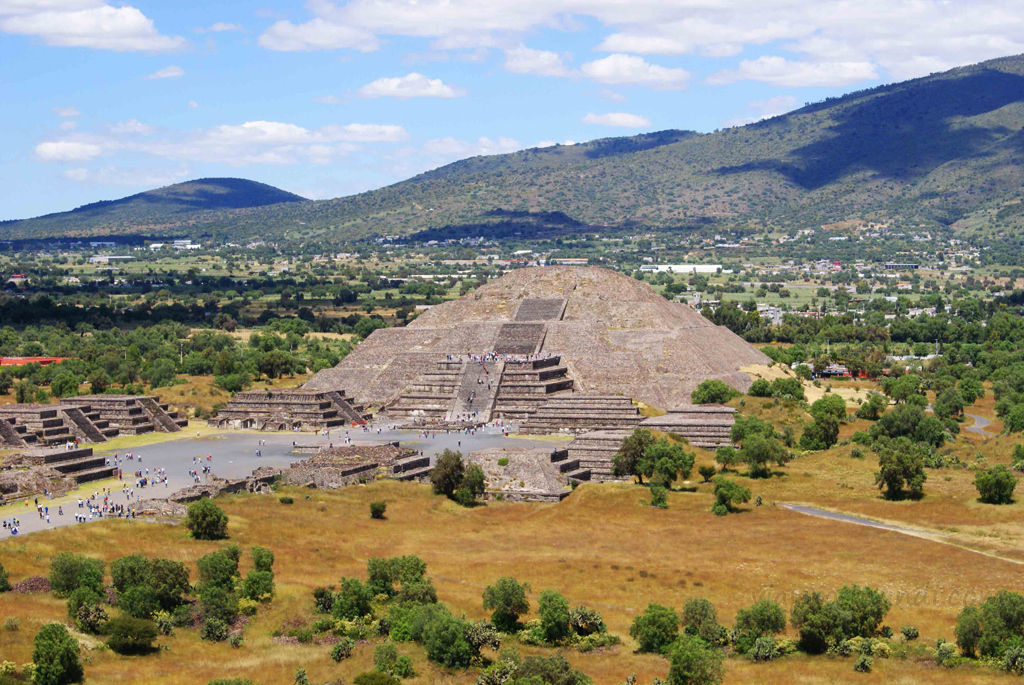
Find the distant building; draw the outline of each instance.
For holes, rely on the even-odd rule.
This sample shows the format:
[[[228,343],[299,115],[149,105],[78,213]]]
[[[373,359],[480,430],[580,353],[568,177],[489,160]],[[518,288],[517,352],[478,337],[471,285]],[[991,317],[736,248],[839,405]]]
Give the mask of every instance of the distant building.
[[[906,263],[892,262],[884,263],[884,268],[888,270],[916,270],[920,267],[918,263]]]
[[[643,265],[639,268],[641,272],[655,272],[678,273],[683,274],[702,273],[715,274],[722,270],[722,265],[718,264],[655,264],[650,265]]]
[[[23,366],[34,363],[38,363],[42,366],[47,366],[54,363],[58,363],[70,359],[63,357],[0,357],[0,366]]]

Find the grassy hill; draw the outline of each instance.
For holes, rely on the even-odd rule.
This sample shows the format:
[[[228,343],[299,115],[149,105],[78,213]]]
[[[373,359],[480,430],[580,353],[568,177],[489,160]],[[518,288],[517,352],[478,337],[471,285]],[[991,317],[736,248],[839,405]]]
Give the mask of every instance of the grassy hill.
[[[133,233],[164,232],[177,228],[186,233],[188,225],[203,221],[205,215],[218,210],[239,210],[281,203],[307,203],[305,198],[269,185],[249,180],[232,178],[204,178],[164,187],[116,200],[91,203],[67,212],[57,213],[22,221],[4,222],[4,227],[15,237],[38,237],[62,235],[129,234]]]
[[[462,160],[379,190],[326,201],[278,204],[256,209],[229,209],[190,218],[189,232],[225,236],[272,235],[287,238],[341,240],[377,234],[408,234],[442,227],[455,233],[544,229],[577,230],[582,225],[647,227],[672,229],[721,224],[812,226],[850,219],[895,220],[914,224],[967,226],[973,230],[1015,226],[1024,213],[1006,207],[1021,198],[1024,175],[1024,55],[1000,59],[823,101],[769,120],[708,134],[674,130]],[[54,230],[55,223],[37,220],[9,225],[14,233]],[[153,221],[143,229],[122,222],[121,231],[153,231]],[[83,219],[82,230],[108,230]]]

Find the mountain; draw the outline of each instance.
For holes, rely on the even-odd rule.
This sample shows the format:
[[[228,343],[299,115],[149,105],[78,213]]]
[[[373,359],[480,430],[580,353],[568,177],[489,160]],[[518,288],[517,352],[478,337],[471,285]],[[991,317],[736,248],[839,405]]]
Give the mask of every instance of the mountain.
[[[305,198],[263,183],[238,178],[204,178],[172,185],[115,200],[91,203],[67,212],[56,213],[22,221],[4,222],[3,227],[13,237],[32,237],[164,233],[178,231],[185,233],[190,225],[204,222],[214,211],[241,210],[283,203],[307,203]]]
[[[272,236],[282,239],[340,241],[380,234],[460,235],[469,233],[585,230],[589,227],[641,227],[670,230],[719,225],[805,227],[856,219],[982,230],[1011,228],[1024,222],[1024,164],[1024,57],[1017,55],[833,98],[760,122],[706,134],[675,130],[463,160],[378,190],[332,200],[272,205],[254,209],[230,209],[190,216],[190,233],[225,237]],[[32,227],[15,224],[9,229],[17,233]]]

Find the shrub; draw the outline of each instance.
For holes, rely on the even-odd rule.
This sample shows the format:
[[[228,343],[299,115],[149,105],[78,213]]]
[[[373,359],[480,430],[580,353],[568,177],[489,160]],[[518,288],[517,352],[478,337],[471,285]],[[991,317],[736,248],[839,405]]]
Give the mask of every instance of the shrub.
[[[1007,671],[1019,675],[1024,675],[1024,647],[1017,646],[1006,650],[1003,657],[1003,668]]]
[[[495,584],[486,588],[483,594],[483,609],[493,611],[491,619],[495,627],[500,631],[506,633],[514,633],[518,628],[518,620],[520,616],[529,612],[529,603],[526,597],[529,588],[529,584],[521,584],[512,577],[502,577]]]
[[[748,653],[758,638],[782,633],[785,629],[786,623],[785,613],[779,603],[766,599],[755,602],[749,609],[742,609],[737,612],[734,630],[736,648],[739,653],[744,654]]]
[[[857,672],[866,673],[870,672],[873,664],[873,658],[866,655],[862,655],[854,662],[853,670]]]
[[[396,676],[400,678],[408,678],[415,677],[416,673],[411,658],[408,656],[401,656],[396,659],[392,672]]]
[[[197,561],[197,567],[199,574],[199,583],[201,588],[218,587],[227,591],[233,591],[238,572],[238,560],[231,548],[226,548],[200,557]]]
[[[720,650],[709,647],[698,637],[684,634],[669,646],[667,654],[670,664],[667,680],[668,685],[717,685],[722,682],[724,674],[724,656]]]
[[[50,586],[55,595],[59,597],[67,597],[78,588],[83,587],[89,588],[98,594],[103,591],[103,575],[104,565],[102,561],[67,552],[61,552],[51,562],[51,567],[49,577]]]
[[[104,631],[108,636],[107,643],[112,650],[120,654],[139,654],[151,651],[153,641],[157,638],[158,632],[156,624],[152,621],[129,617],[124,617],[111,620],[106,624]]]
[[[979,493],[981,502],[991,504],[1010,504],[1013,500],[1013,494],[1016,484],[1016,479],[1012,472],[1003,465],[997,465],[985,470],[978,471],[974,483]]]
[[[498,459],[497,464],[500,466],[508,466],[509,464],[509,459],[504,457]]]
[[[666,509],[668,505],[667,502],[667,490],[664,486],[658,485],[652,485],[650,489],[651,497],[650,502],[650,506],[662,509]]]
[[[139,554],[132,554],[115,560],[111,563],[110,568],[112,585],[120,594],[133,587],[151,584],[152,562],[147,558]]]
[[[283,496],[279,497],[280,504],[290,505],[294,503],[294,499],[289,496]]]
[[[34,638],[34,647],[32,661],[34,665],[34,676],[31,681],[38,685],[62,685],[79,681],[83,675],[83,670],[79,660],[80,649],[77,641],[71,636],[63,625],[52,623],[42,627]]]
[[[791,614],[792,625],[800,632],[800,648],[809,653],[815,654],[836,648],[850,638],[869,638],[875,634],[890,607],[890,602],[884,594],[867,586],[863,587],[854,585],[841,587],[834,601],[826,602],[822,595],[816,591],[803,594],[795,601]]]
[[[20,619],[13,617],[7,617],[4,622],[4,630],[8,632],[17,632],[20,627]]]
[[[376,646],[373,653],[373,660],[376,670],[383,673],[392,673],[398,657],[397,649],[392,643],[383,643]]]
[[[259,570],[253,569],[248,573],[243,582],[241,592],[241,596],[248,599],[256,601],[269,601],[273,596],[275,587],[274,584],[274,575],[272,571],[268,570]]]
[[[370,503],[370,516],[374,519],[385,519],[386,503],[383,501],[376,501]]]
[[[250,551],[250,556],[252,560],[254,569],[258,571],[272,571],[273,564],[275,559],[273,551],[267,548],[257,546],[253,546]]]
[[[190,591],[190,571],[183,563],[160,558],[152,559],[150,574],[150,584],[160,605],[164,610],[171,611],[182,604],[184,596]]]
[[[373,594],[369,588],[357,579],[344,578],[340,580],[339,589],[334,595],[331,613],[334,618],[352,620],[370,614]]]
[[[714,484],[715,506],[712,510],[718,515],[724,515],[728,512],[733,511],[733,507],[737,504],[748,502],[751,496],[750,490],[731,480],[726,479],[722,476],[718,476],[713,479]]]
[[[466,623],[449,615],[438,614],[423,627],[422,634],[422,643],[429,659],[435,663],[447,668],[467,668],[478,654],[466,638]]]
[[[561,685],[589,685],[590,679],[583,673],[573,668],[571,664],[562,653],[549,656],[528,656],[520,663],[510,660],[505,661],[512,669],[511,677],[508,682],[529,684],[554,683]]]
[[[1024,594],[1002,590],[989,597],[980,605],[970,605],[965,607],[958,616],[955,629],[956,641],[965,657],[979,654],[984,657],[1001,658],[1007,647],[1024,645]]]
[[[148,619],[161,608],[154,589],[147,585],[137,585],[130,588],[118,598],[118,607],[124,613],[137,619]]]
[[[228,518],[225,511],[208,499],[202,499],[189,505],[186,518],[186,527],[195,539],[206,540],[213,540],[227,538],[227,532]]]
[[[753,382],[748,391],[749,395],[757,397],[770,397],[772,393],[771,385],[770,382],[764,379],[758,379]]]
[[[685,602],[680,617],[682,626],[685,632],[699,637],[712,647],[724,641],[726,629],[718,623],[716,609],[710,601],[704,598],[691,598]]]
[[[749,652],[749,656],[753,661],[765,662],[773,660],[781,656],[781,653],[777,645],[776,639],[771,636],[764,636],[756,639]]]
[[[98,605],[102,600],[101,596],[92,587],[81,587],[74,590],[68,598],[66,605],[68,617],[74,619],[77,617],[79,609],[83,606]]]
[[[354,646],[354,641],[346,637],[342,637],[332,648],[330,654],[331,659],[338,662],[351,657]]]
[[[4,568],[2,564],[0,564],[0,593],[7,592],[11,590],[11,585],[9,581],[9,574]]]
[[[583,605],[579,605],[570,612],[569,621],[570,630],[575,634],[582,637],[594,634],[605,632],[606,628],[601,615],[597,610],[591,609]]]
[[[207,618],[204,622],[201,629],[201,639],[213,642],[220,642],[225,640],[229,633],[229,628],[226,622],[217,618]]]
[[[907,625],[900,628],[900,631],[905,642],[909,642],[915,640],[919,637],[919,632],[918,628],[912,625]]]
[[[679,631],[679,617],[673,609],[654,603],[650,603],[643,614],[635,617],[630,628],[630,636],[637,640],[641,652],[648,652],[661,653],[677,638]]]
[[[244,641],[244,636],[240,633],[235,633],[230,635],[227,641],[230,646],[237,649],[241,647]]]
[[[704,483],[708,483],[715,476],[717,472],[716,468],[712,465],[703,465],[698,468],[698,474],[702,477]]]
[[[544,590],[538,598],[538,612],[540,616],[542,628],[546,642],[550,644],[557,644],[566,639],[569,635],[570,616],[569,603],[562,594],[552,590]]]
[[[231,621],[238,614],[238,598],[233,592],[229,592],[218,586],[208,586],[200,589],[199,597],[202,617],[206,619],[216,618],[226,623]]]
[[[376,672],[368,672],[356,676],[353,681],[353,685],[400,685],[401,681],[397,678],[388,674]]]
[[[710,404],[714,403],[719,404],[727,402],[736,397],[740,396],[740,392],[732,388],[722,381],[717,379],[709,379],[701,383],[695,390],[691,392],[691,401],[695,404]]]

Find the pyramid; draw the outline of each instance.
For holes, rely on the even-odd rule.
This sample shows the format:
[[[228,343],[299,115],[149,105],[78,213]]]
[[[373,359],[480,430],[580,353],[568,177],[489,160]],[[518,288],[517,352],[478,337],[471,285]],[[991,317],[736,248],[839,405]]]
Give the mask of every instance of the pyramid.
[[[459,299],[432,307],[405,327],[376,330],[335,367],[319,372],[303,386],[308,390],[341,391],[361,405],[381,407],[396,402],[405,390],[433,374],[443,374],[450,355],[534,355],[555,357],[577,393],[588,395],[623,395],[663,409],[690,403],[690,392],[706,379],[719,379],[744,391],[752,381],[740,367],[770,362],[767,357],[725,327],[716,326],[687,305],[666,300],[643,282],[603,268],[549,266],[515,270]],[[458,368],[451,382],[453,397],[458,394]]]

